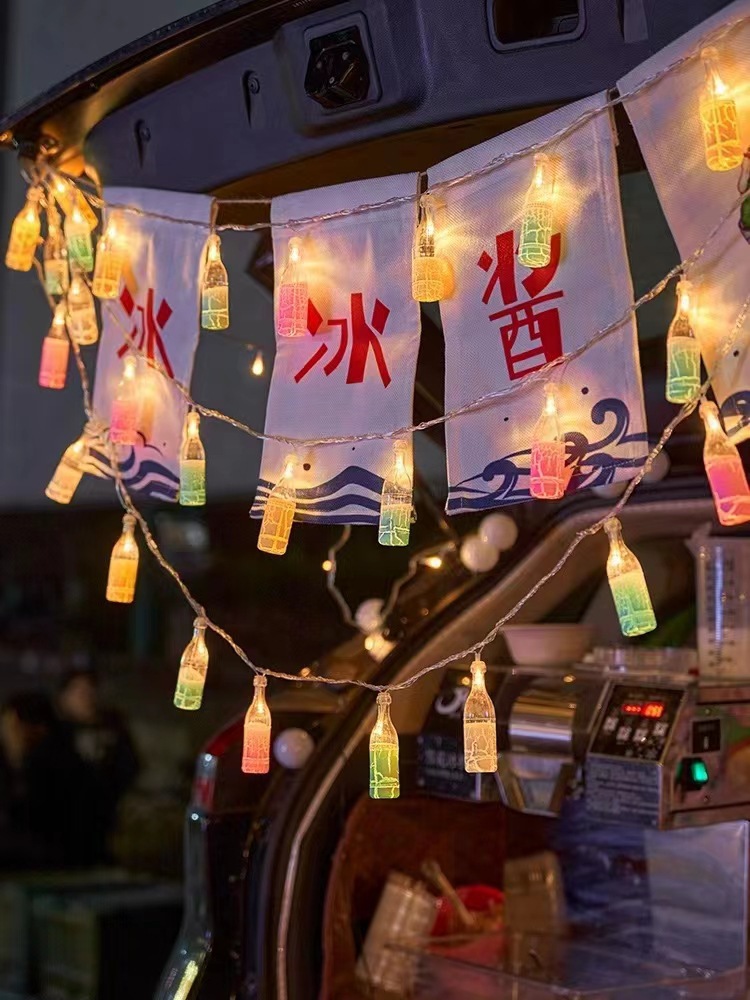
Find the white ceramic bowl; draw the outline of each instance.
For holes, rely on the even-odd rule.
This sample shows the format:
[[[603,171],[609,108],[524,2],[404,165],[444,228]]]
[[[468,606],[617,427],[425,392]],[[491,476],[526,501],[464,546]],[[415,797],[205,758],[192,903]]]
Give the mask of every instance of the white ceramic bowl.
[[[591,647],[593,639],[593,630],[590,626],[582,624],[511,624],[504,627],[502,631],[512,658],[517,665],[530,666],[562,666],[580,662]]]

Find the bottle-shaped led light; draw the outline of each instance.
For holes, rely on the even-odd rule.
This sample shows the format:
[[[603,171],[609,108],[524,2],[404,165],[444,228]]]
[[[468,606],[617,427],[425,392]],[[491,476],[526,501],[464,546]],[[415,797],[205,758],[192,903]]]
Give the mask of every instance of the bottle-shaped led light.
[[[703,453],[705,470],[711,488],[718,517],[721,524],[729,526],[741,524],[750,520],[750,489],[737,447],[729,439],[723,429],[716,404],[704,399],[700,406],[700,414],[705,426],[705,440]]]
[[[43,252],[43,263],[45,283],[45,287],[48,294],[54,296],[61,296],[65,294],[69,285],[69,271],[66,242],[62,231],[60,216],[51,197],[47,206],[47,236],[44,243]]]
[[[91,345],[97,342],[99,334],[96,312],[93,296],[79,268],[74,267],[70,286],[67,297],[67,310],[68,326],[71,338],[76,343],[81,346]]]
[[[370,736],[369,746],[370,768],[370,797],[374,799],[394,799],[399,797],[400,790],[399,773],[399,753],[398,736],[390,715],[391,695],[387,692],[379,692],[377,696],[377,718]]]
[[[209,656],[205,638],[207,624],[205,618],[199,616],[194,621],[193,636],[182,654],[174,698],[175,707],[185,710],[198,710],[201,705],[209,660]]]
[[[205,451],[199,434],[200,426],[200,413],[191,409],[186,415],[184,427],[180,457],[180,476],[179,503],[184,506],[203,506],[206,501],[206,462]]]
[[[70,344],[66,328],[66,308],[64,302],[59,302],[56,307],[52,324],[48,333],[43,342],[38,382],[41,387],[53,389],[63,389],[66,381]]]
[[[302,336],[306,333],[307,321],[308,286],[304,272],[302,241],[296,236],[289,239],[287,264],[282,273],[278,291],[277,329],[280,336],[293,337]]]
[[[51,191],[55,199],[60,206],[66,218],[71,215],[76,206],[92,232],[98,224],[98,218],[84,194],[72,183],[57,174],[52,182]]]
[[[555,500],[563,496],[567,480],[565,468],[565,442],[560,428],[557,397],[557,389],[554,383],[546,383],[544,387],[545,402],[542,413],[534,429],[531,450],[529,487],[531,496],[538,499]]]
[[[91,272],[94,265],[93,248],[91,230],[77,203],[73,208],[71,214],[67,216],[64,225],[64,229],[70,266],[76,266],[86,272]]]
[[[29,271],[32,266],[40,236],[41,226],[39,210],[39,204],[42,194],[41,190],[36,187],[30,187],[27,193],[25,205],[16,217],[13,223],[5,258],[5,263],[8,268],[20,271]]]
[[[551,259],[551,242],[553,222],[554,176],[553,163],[545,153],[539,153],[534,156],[534,167],[532,180],[525,197],[518,253],[518,259],[521,264],[530,268],[539,268],[547,266]]]
[[[291,454],[286,457],[281,478],[273,488],[267,498],[258,540],[258,549],[273,555],[283,555],[286,551],[296,508],[296,491],[294,482],[297,460],[295,455]]]
[[[387,478],[384,480],[381,495],[378,537],[379,544],[387,546],[406,546],[409,541],[413,505],[412,492],[412,482],[407,467],[408,443],[403,440],[395,440],[393,444],[393,463]]]
[[[127,256],[127,241],[122,218],[113,213],[97,243],[96,258],[92,287],[93,294],[100,299],[116,299],[120,293],[120,287]]]
[[[442,300],[450,294],[448,262],[442,257],[435,254],[435,225],[432,207],[428,199],[424,198],[422,202],[422,215],[417,227],[412,260],[412,298],[420,302],[433,302]]]
[[[248,774],[264,774],[269,772],[270,765],[271,714],[267,704],[265,695],[267,682],[265,676],[255,675],[253,680],[254,688],[253,700],[245,716],[243,742],[242,771]]]
[[[85,464],[88,454],[88,440],[85,431],[79,439],[67,447],[45,491],[45,495],[50,499],[61,504],[69,504],[82,478]]]
[[[607,575],[623,635],[630,637],[640,635],[653,630],[656,626],[656,621],[643,571],[638,560],[625,544],[622,538],[620,521],[616,518],[610,518],[605,522],[604,527],[610,541],[610,549],[607,561]]]
[[[138,547],[134,534],[136,519],[132,514],[124,514],[122,534],[114,546],[111,557],[107,582],[106,599],[111,602],[118,603],[129,603],[133,602],[138,567],[139,553]]]
[[[135,445],[138,440],[139,403],[138,384],[138,361],[135,355],[129,353],[124,356],[122,374],[112,401],[109,435],[111,443],[126,445]]]
[[[204,329],[211,330],[226,329],[229,325],[229,295],[228,274],[221,257],[221,248],[220,237],[213,232],[208,238],[201,290],[201,324]]]
[[[264,360],[262,352],[258,350],[252,362],[250,369],[251,374],[256,377],[261,377],[264,373],[265,369]]]
[[[713,46],[702,49],[701,55],[704,65],[706,78],[704,87],[700,97],[699,110],[704,142],[706,163],[711,170],[720,171],[735,169],[742,161],[743,152],[739,136],[739,128],[736,104],[727,86],[721,78],[718,67],[718,52]]]
[[[486,689],[485,680],[486,665],[478,656],[471,665],[472,684],[464,708],[463,722],[464,730],[464,749],[465,771],[472,773],[484,773],[495,772],[498,766],[497,755],[496,717],[493,703]]]
[[[681,404],[689,401],[695,397],[699,391],[701,383],[700,372],[701,359],[699,345],[692,326],[691,282],[683,278],[677,283],[677,306],[675,315],[669,327],[667,342],[667,364],[666,397],[668,401]]]

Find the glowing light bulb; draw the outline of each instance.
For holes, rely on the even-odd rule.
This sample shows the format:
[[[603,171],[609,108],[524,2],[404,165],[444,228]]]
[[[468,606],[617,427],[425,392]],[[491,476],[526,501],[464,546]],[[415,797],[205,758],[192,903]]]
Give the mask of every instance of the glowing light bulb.
[[[94,266],[93,247],[90,228],[78,206],[75,205],[70,215],[65,218],[64,229],[68,254],[71,267],[75,265],[85,272],[91,272]]]
[[[206,501],[206,464],[205,451],[199,435],[200,421],[200,413],[191,409],[186,415],[184,427],[180,457],[180,476],[179,503],[184,506],[203,506]]]
[[[565,441],[560,429],[557,400],[557,388],[552,382],[544,385],[545,401],[544,407],[533,433],[530,466],[530,478],[529,487],[531,496],[538,499],[555,500],[563,496],[567,483],[565,467]]]
[[[696,339],[692,325],[691,284],[687,279],[682,278],[677,285],[677,309],[669,328],[667,342],[667,364],[666,397],[668,401],[681,404],[689,401],[698,393],[701,384],[700,371],[701,358],[699,345]]]
[[[406,464],[408,445],[406,441],[396,439],[393,444],[393,464],[388,477],[384,480],[381,495],[378,540],[382,546],[403,546],[408,545],[413,506],[412,495],[412,483]]]
[[[379,692],[377,696],[377,718],[370,736],[369,746],[370,762],[370,797],[374,799],[397,799],[400,793],[399,770],[399,753],[398,736],[390,715],[391,695],[387,692]]]
[[[282,555],[286,552],[296,509],[296,490],[293,483],[297,462],[296,455],[288,455],[285,460],[284,470],[281,478],[273,488],[267,498],[258,540],[258,549],[273,555]]]
[[[209,660],[209,655],[205,640],[205,634],[207,626],[206,619],[199,616],[194,621],[193,636],[182,654],[174,698],[175,707],[185,710],[198,710],[201,705]]]
[[[46,291],[53,296],[61,296],[65,294],[69,285],[69,273],[66,242],[61,228],[61,219],[51,198],[47,206],[47,235],[43,249],[43,265]]]
[[[718,409],[714,403],[704,400],[700,406],[700,414],[705,426],[705,440],[703,454],[705,470],[711,489],[718,517],[721,524],[730,526],[744,523],[750,520],[750,489],[737,447],[729,439],[725,433],[720,420]]]
[[[68,325],[71,339],[81,346],[91,345],[97,342],[99,334],[95,305],[93,297],[86,281],[78,268],[74,268],[71,282],[67,297]]]
[[[92,232],[98,224],[98,218],[81,190],[58,175],[52,182],[51,191],[66,217],[70,216],[76,206]]]
[[[638,560],[625,544],[622,538],[620,521],[616,518],[610,518],[605,522],[604,527],[610,542],[610,550],[607,562],[607,575],[623,635],[631,637],[640,635],[656,629],[656,621],[643,571]]]
[[[329,559],[325,559],[322,563],[322,568],[324,572],[329,573],[333,568],[333,562]]]
[[[48,333],[43,342],[38,382],[41,387],[53,389],[63,389],[66,381],[70,344],[66,328],[66,308],[64,303],[60,302],[56,307],[52,324]]]
[[[270,766],[271,714],[267,704],[265,694],[267,682],[265,676],[257,675],[253,678],[254,690],[254,698],[245,716],[243,742],[242,771],[249,774],[263,774],[268,773]]]
[[[220,237],[213,232],[208,239],[201,291],[201,324],[204,329],[211,330],[226,329],[229,325],[229,292],[228,275],[222,260]]]
[[[278,293],[277,329],[280,336],[292,337],[303,336],[307,329],[307,317],[308,285],[304,275],[304,268],[301,238],[293,237],[289,240],[287,264],[282,273]]]
[[[497,753],[496,718],[494,706],[486,688],[485,679],[486,665],[478,656],[471,665],[471,687],[464,706],[463,720],[464,730],[464,756],[465,770],[470,773],[485,773],[496,772],[498,764]]]
[[[554,173],[552,160],[545,154],[539,153],[534,156],[534,173],[525,197],[518,253],[518,261],[523,265],[530,268],[541,268],[550,264],[553,220],[554,186]]]
[[[69,504],[83,476],[85,462],[88,456],[88,441],[85,431],[79,439],[67,447],[45,491],[45,495],[50,499],[61,504]]]
[[[112,402],[109,433],[110,441],[117,444],[126,445],[135,445],[138,441],[139,401],[138,387],[137,360],[135,355],[128,353],[124,356],[122,375]]]
[[[32,187],[28,190],[24,207],[18,214],[13,222],[5,259],[6,266],[10,269],[21,271],[29,271],[32,267],[40,235],[41,225],[39,210],[39,202],[43,193],[36,187]]]
[[[96,258],[92,287],[93,295],[101,299],[116,299],[119,295],[122,278],[127,256],[127,243],[123,221],[117,214],[113,213],[97,243]]]
[[[718,69],[718,53],[715,47],[706,47],[701,53],[706,74],[705,85],[700,97],[699,112],[702,127],[706,162],[710,170],[723,171],[734,169],[742,162],[743,152],[740,140],[736,103],[722,79]]]
[[[112,552],[109,569],[106,594],[106,599],[111,602],[118,603],[132,603],[134,596],[139,556],[138,546],[134,534],[136,519],[132,514],[125,514],[123,518],[123,527],[121,536],[116,543]]]
[[[435,227],[432,207],[427,199],[422,199],[422,217],[417,228],[412,264],[412,296],[414,300],[422,302],[434,302],[448,297],[451,291],[450,274],[448,263],[444,258],[435,254]]]
[[[443,564],[443,560],[441,556],[437,555],[431,555],[426,557],[422,560],[422,564],[430,569],[437,570],[441,569]]]
[[[262,352],[259,350],[256,354],[251,365],[250,371],[253,376],[260,377],[264,374],[265,368]]]

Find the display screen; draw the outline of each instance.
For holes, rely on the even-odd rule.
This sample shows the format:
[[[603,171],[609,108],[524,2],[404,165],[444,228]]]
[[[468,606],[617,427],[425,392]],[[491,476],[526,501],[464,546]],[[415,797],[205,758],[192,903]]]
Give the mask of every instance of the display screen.
[[[627,702],[622,705],[622,711],[624,714],[642,716],[646,718],[655,719],[661,718],[665,710],[665,702],[649,701],[647,702]]]

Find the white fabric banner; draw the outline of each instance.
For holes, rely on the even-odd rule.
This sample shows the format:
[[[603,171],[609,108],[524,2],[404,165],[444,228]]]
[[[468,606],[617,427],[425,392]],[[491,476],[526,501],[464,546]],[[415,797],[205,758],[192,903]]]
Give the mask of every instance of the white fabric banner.
[[[414,381],[420,331],[419,307],[411,298],[410,269],[415,222],[414,200],[361,214],[339,217],[289,229],[284,222],[348,210],[362,204],[416,195],[416,175],[408,174],[346,184],[277,198],[272,204],[275,280],[276,351],[266,416],[266,432],[297,438],[333,437],[394,430],[412,423]],[[393,465],[393,443],[388,439],[301,449],[297,453],[297,520],[321,523],[378,524],[382,481]],[[279,299],[285,300],[282,322],[289,323],[290,288],[282,289],[291,236],[300,239],[300,272],[306,284],[306,327],[295,337],[280,332]],[[282,473],[285,456],[295,449],[275,442],[265,442],[253,516],[261,516],[267,495]]]
[[[624,102],[657,193],[682,259],[686,258],[701,245],[738,197],[739,168],[717,171],[707,167],[699,105],[706,77],[700,54],[704,41],[716,47],[720,73],[728,95],[735,99],[742,151],[750,141],[750,19],[721,32],[716,30],[750,14],[750,0],[739,0],[667,46],[618,82],[621,93],[626,96],[647,79],[679,60],[686,60]],[[750,248],[738,227],[739,209],[726,223],[688,274],[697,300],[694,327],[708,371],[712,370],[717,344],[731,332],[749,288]],[[750,437],[750,358],[746,335],[738,345],[737,353],[718,369],[713,386],[727,429],[737,441]]]
[[[530,270],[516,260],[526,193],[534,175],[533,156],[522,156],[486,173],[437,192],[435,206],[437,253],[448,257],[455,277],[455,294],[440,303],[446,346],[446,410],[450,411],[487,394],[518,384],[550,360],[577,349],[624,314],[632,303],[632,289],[621,216],[610,111],[602,110],[548,149],[555,176],[550,260],[546,266]],[[560,424],[565,436],[568,491],[633,477],[648,451],[635,323],[632,317],[579,358],[555,369],[549,378],[557,387]],[[528,500],[532,433],[545,404],[542,379],[525,390],[449,421],[446,427],[449,491],[446,511],[451,514],[485,510]],[[604,107],[603,93],[568,106],[442,162],[428,171],[431,186],[475,170],[500,157],[550,138],[584,113]]]
[[[123,372],[123,357],[129,347],[125,336],[129,334],[137,348],[185,386],[189,386],[200,327],[200,279],[207,229],[124,212],[121,216],[129,241],[128,260],[119,299],[101,301],[102,329],[98,352],[93,402],[95,414],[105,425],[109,426],[112,400]],[[180,391],[164,376],[139,357],[139,443],[134,446],[117,445],[121,473],[128,488],[159,499],[176,501],[179,487],[179,457],[186,404]],[[206,196],[153,190],[105,187],[103,196],[109,204],[129,204],[148,211],[202,223],[209,223],[212,199]],[[111,473],[106,453],[94,454],[103,470]]]

